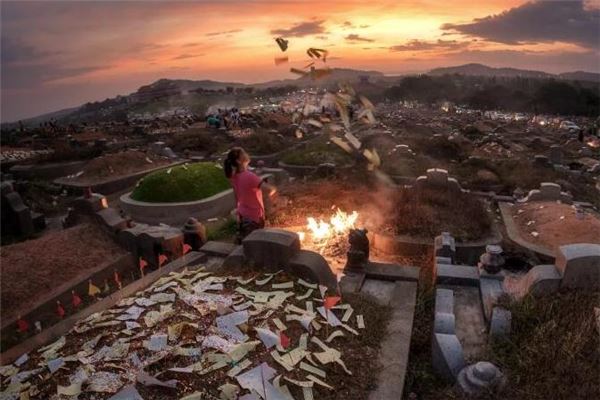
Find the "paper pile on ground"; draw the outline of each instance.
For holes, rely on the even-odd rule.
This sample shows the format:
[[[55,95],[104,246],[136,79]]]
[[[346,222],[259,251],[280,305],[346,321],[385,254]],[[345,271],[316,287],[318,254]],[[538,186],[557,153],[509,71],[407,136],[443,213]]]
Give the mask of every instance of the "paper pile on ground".
[[[364,328],[364,319],[347,304],[324,301],[328,294],[325,287],[299,280],[293,281],[278,273],[246,277],[216,276],[202,269],[169,274],[135,297],[123,299],[114,308],[92,315],[78,323],[69,334],[48,345],[22,357],[13,364],[1,367],[2,399],[37,398],[75,398],[80,395],[86,398],[93,392],[95,398],[128,399],[181,398],[191,399],[210,398],[233,399],[314,399],[319,390],[335,390],[334,385],[328,381],[328,373],[334,370],[351,380],[352,372],[344,361],[345,346]]]

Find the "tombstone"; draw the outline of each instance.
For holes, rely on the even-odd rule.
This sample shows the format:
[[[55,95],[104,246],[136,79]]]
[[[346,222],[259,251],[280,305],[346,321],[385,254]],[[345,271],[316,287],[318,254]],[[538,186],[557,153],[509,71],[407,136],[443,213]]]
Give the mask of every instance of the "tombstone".
[[[562,276],[561,287],[573,289],[600,289],[600,244],[595,244],[581,243],[579,244],[574,244],[559,246],[555,263],[557,269]]]
[[[262,267],[271,272],[275,272],[283,268],[287,267],[291,258],[300,250],[300,241],[298,235],[295,233],[281,229],[269,228],[256,230],[249,234],[242,242],[245,256],[258,267]]]
[[[538,166],[545,167],[549,165],[549,162],[548,157],[547,157],[543,155],[535,155],[534,158],[534,165]]]
[[[552,164],[563,164],[563,153],[562,148],[558,145],[551,145],[550,150],[549,159]]]
[[[462,346],[456,335],[450,334],[434,333],[432,340],[432,363],[434,370],[449,382],[454,382],[456,379],[460,371],[464,368],[465,364],[464,354]]]
[[[482,254],[480,258],[480,262],[478,263],[478,267],[484,270],[490,274],[496,274],[500,272],[505,262],[504,258],[502,255],[503,251],[500,245],[486,245],[486,253]]]
[[[34,233],[34,224],[30,209],[24,203],[19,193],[12,191],[2,195],[1,207],[2,225],[3,229],[11,233],[25,236],[29,236]],[[5,189],[6,192],[9,189]]]

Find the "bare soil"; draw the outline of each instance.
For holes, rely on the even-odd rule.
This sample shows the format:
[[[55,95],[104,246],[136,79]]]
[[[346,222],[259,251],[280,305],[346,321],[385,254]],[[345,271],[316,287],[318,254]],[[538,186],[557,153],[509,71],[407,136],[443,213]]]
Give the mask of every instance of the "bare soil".
[[[121,176],[145,170],[155,168],[162,165],[166,165],[170,163],[168,159],[151,154],[136,150],[128,150],[128,151],[104,155],[96,158],[87,163],[83,170],[83,174],[75,178],[74,181],[81,182],[89,182],[91,183],[113,177]]]
[[[1,306],[3,319],[10,319],[29,309],[42,296],[67,281],[84,278],[89,270],[97,267],[108,260],[113,260],[126,253],[108,235],[97,226],[90,224],[83,224],[62,231],[50,233],[40,238],[7,246],[1,247]]]
[[[513,207],[513,217],[522,236],[528,241],[553,250],[558,246],[576,243],[600,243],[600,219],[596,214],[586,210],[584,218],[580,220],[576,216],[575,209],[569,205],[553,202],[533,202]],[[532,235],[532,232],[537,232],[538,236]]]

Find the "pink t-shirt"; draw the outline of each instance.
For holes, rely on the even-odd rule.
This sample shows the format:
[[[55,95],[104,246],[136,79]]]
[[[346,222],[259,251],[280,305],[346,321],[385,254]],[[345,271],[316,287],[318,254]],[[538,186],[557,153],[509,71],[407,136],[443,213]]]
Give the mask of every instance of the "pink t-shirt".
[[[249,171],[244,171],[240,173],[235,173],[230,180],[235,192],[237,201],[237,213],[243,217],[258,223],[264,218],[264,208],[262,192],[260,188],[262,180],[259,176]]]

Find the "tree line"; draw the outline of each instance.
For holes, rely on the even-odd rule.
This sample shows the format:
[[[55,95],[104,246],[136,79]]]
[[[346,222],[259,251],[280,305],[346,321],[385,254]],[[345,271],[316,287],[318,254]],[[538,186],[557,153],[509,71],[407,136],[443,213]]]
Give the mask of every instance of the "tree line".
[[[403,100],[414,100],[428,104],[432,104],[442,101],[449,101],[475,109],[488,110],[498,110],[541,114],[576,115],[594,117],[600,115],[600,84],[591,82],[565,81],[554,79],[525,78],[521,77],[483,77],[456,75],[448,75],[436,76],[422,75],[402,78],[398,83],[385,90],[384,95],[386,99],[394,101]]]

